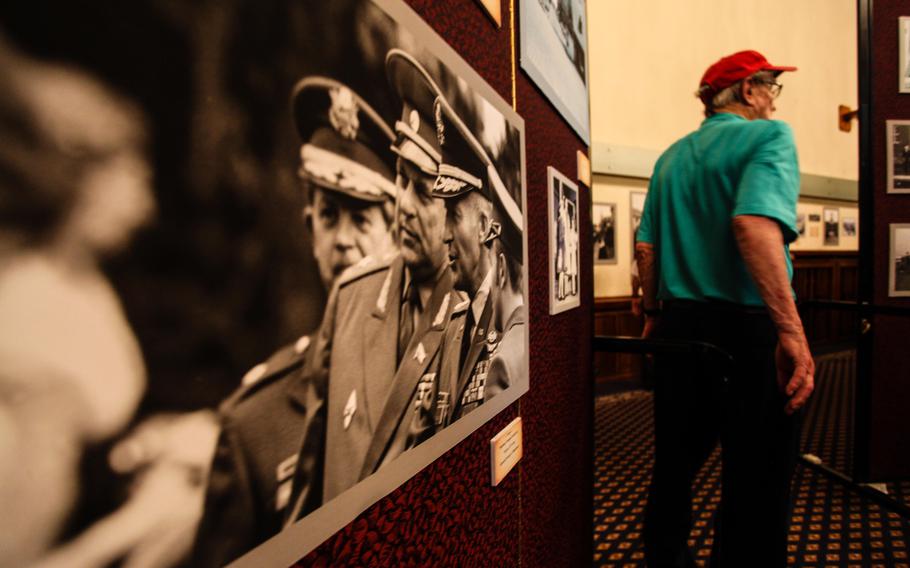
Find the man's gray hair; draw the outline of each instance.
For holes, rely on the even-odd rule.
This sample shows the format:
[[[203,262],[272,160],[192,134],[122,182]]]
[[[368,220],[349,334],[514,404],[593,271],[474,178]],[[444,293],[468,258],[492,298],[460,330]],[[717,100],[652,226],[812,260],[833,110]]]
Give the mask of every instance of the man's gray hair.
[[[736,82],[717,93],[711,100],[709,105],[706,105],[705,112],[706,116],[711,116],[717,112],[717,110],[737,102],[743,102],[740,96],[742,81],[748,81],[752,83],[760,83],[773,81],[775,76],[773,72],[769,71],[760,71],[747,78]]]

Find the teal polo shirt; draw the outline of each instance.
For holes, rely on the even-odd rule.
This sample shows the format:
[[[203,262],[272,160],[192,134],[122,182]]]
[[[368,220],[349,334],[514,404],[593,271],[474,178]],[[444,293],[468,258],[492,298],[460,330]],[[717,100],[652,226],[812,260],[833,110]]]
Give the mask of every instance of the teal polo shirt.
[[[796,239],[796,204],[799,192],[799,171],[796,149],[791,129],[786,123],[775,120],[749,120],[735,114],[721,113],[705,119],[699,129],[673,144],[656,163],[637,236],[638,241],[653,244],[656,250],[659,287],[658,298],[663,300],[680,299],[701,301],[720,300],[750,306],[761,306],[763,302],[739,252],[732,229],[732,219],[738,215],[758,215],[778,221],[785,243],[780,252],[786,263],[788,276],[793,279],[788,244]]]

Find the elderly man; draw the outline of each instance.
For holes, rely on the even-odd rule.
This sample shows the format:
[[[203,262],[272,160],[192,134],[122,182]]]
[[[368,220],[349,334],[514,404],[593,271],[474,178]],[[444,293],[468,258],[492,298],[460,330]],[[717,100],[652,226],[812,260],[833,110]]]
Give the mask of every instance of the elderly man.
[[[441,99],[437,104],[437,133],[442,141],[442,161],[433,194],[445,200],[446,214],[445,242],[448,246],[451,269],[455,277],[455,288],[466,293],[471,302],[454,307],[453,324],[447,334],[447,354],[442,367],[443,391],[452,395],[451,416],[446,408],[437,409],[446,422],[458,419],[510,385],[510,373],[517,372],[517,366],[500,358],[496,373],[490,374],[491,357],[499,351],[504,329],[508,329],[511,337],[521,337],[520,351],[515,352],[510,341],[505,352],[523,361],[524,341],[517,327],[525,322],[519,310],[523,304],[519,279],[508,264],[517,251],[519,276],[521,263],[521,213],[506,190],[487,153],[450,105]],[[502,239],[508,239],[509,249],[502,246]]]
[[[701,127],[669,148],[656,163],[638,235],[636,252],[643,285],[646,334],[662,338],[701,340],[718,346],[733,356],[732,368],[715,368],[713,362],[681,356],[664,356],[657,359],[655,394],[656,461],[646,515],[645,538],[649,566],[693,566],[686,547],[690,516],[690,489],[693,478],[719,438],[723,452],[722,504],[716,523],[714,557],[724,566],[784,567],[790,479],[795,463],[799,427],[795,412],[806,402],[813,388],[814,364],[794,302],[790,281],[792,269],[786,244],[794,240],[799,177],[793,133],[785,123],[771,119],[781,87],[775,80],[782,73],[796,68],[773,66],[758,52],[744,51],[723,58],[707,69],[698,90],[707,116]]]
[[[306,335],[247,372],[242,385],[220,408],[221,430],[207,490],[205,510],[197,539],[194,566],[222,566],[279,532],[285,522],[303,434],[309,422],[305,400],[310,378],[301,368],[311,340]],[[302,142],[299,174],[309,195],[304,216],[312,231],[314,253],[323,283],[329,288],[344,270],[368,255],[386,255],[395,248],[389,229],[396,191],[394,179],[395,154],[388,148],[395,138],[391,129],[373,108],[347,86],[325,77],[306,77],[295,86],[293,97],[295,123]],[[310,472],[322,458],[319,448],[303,455]],[[317,493],[307,493],[307,511],[319,505]]]

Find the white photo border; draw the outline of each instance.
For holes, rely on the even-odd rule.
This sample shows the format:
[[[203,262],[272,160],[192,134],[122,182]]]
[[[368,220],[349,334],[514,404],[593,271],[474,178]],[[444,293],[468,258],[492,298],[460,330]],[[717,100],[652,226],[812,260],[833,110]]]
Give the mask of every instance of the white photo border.
[[[906,231],[910,234],[910,223],[893,223],[889,225],[889,251],[888,260],[889,280],[888,297],[910,297],[910,290],[897,290],[896,283],[896,265],[895,261],[897,256],[896,245],[897,233],[900,231]]]
[[[579,288],[576,293],[564,299],[557,299],[557,287],[555,281],[556,277],[557,237],[556,221],[557,217],[557,205],[554,201],[554,191],[556,182],[575,190],[576,196],[576,206],[573,213],[575,224],[575,231],[578,235],[580,242],[580,232],[578,227],[580,194],[578,185],[574,183],[566,176],[551,166],[547,166],[548,190],[548,262],[549,312],[552,316],[579,307],[581,294],[580,286],[581,280],[579,275]],[[580,247],[576,247],[574,254],[576,263],[576,267],[580,266]]]
[[[887,183],[886,187],[887,193],[904,194],[910,193],[910,175],[904,176],[899,176],[895,175],[894,134],[896,128],[900,126],[905,126],[910,128],[910,120],[903,120],[891,119],[886,121],[886,129]],[[895,187],[896,181],[907,181],[907,188],[899,188]],[[910,22],[910,17],[907,21]]]

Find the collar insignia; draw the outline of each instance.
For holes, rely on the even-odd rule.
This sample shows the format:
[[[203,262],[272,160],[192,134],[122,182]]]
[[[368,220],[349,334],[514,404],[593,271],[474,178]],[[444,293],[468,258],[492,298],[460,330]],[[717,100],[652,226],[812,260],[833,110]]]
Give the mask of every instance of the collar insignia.
[[[414,357],[418,364],[422,364],[426,358],[427,354],[424,346],[422,342],[420,342],[417,347],[415,351]]]
[[[437,327],[443,324],[450,301],[450,293],[446,293],[434,319],[433,323],[433,327]]]

